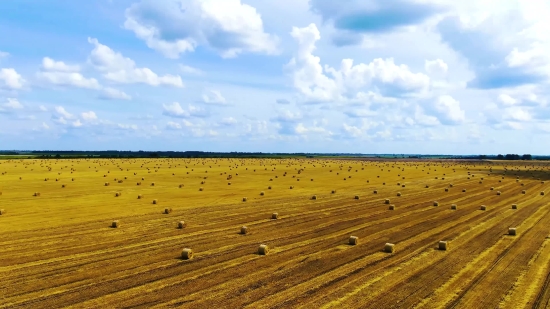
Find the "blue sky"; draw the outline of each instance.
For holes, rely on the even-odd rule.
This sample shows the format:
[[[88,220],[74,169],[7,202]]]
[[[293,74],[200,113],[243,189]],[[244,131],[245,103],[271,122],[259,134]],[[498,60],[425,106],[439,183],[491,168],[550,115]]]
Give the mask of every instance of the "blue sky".
[[[89,150],[188,150],[221,151],[474,154],[520,153],[545,154],[550,153],[550,87],[550,3],[546,1],[493,0],[459,1],[435,0],[345,0],[107,0],[85,1],[63,0],[7,0],[0,2],[0,149]]]

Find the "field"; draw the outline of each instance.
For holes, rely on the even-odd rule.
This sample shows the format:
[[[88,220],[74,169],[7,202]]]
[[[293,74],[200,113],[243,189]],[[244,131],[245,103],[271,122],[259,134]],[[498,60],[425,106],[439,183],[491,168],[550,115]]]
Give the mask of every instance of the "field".
[[[332,160],[308,159],[141,159],[121,160],[76,159],[44,160],[0,160],[0,234],[0,308],[290,308],[550,308],[550,174],[547,163]],[[195,257],[186,260],[181,257],[183,248],[192,248]],[[257,254],[262,243],[270,248],[267,255]],[[384,251],[386,243],[394,244],[394,253]],[[356,246],[349,243],[350,235],[359,237]],[[439,241],[447,241],[447,250],[439,250]],[[248,234],[240,234],[242,225],[248,228]],[[509,228],[516,228],[517,235],[509,235]],[[120,220],[117,228],[112,227],[113,220]]]

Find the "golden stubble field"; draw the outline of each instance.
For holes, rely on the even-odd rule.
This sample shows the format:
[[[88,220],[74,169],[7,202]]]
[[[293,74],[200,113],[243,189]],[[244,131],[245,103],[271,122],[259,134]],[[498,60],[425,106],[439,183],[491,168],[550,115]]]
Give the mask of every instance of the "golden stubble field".
[[[102,159],[0,160],[0,234],[0,308],[167,308],[548,308],[550,299],[550,220],[548,168],[547,163],[331,160],[311,159]],[[194,258],[186,260],[181,257],[183,248],[193,249]],[[267,255],[257,254],[262,243],[270,248]],[[383,251],[387,242],[395,245],[393,253]],[[447,250],[440,250],[439,241],[446,241]],[[350,236],[357,236],[357,245],[350,244]],[[242,225],[248,228],[248,234],[240,234]],[[119,228],[112,228],[113,220],[119,220]],[[510,235],[509,228],[516,228],[516,235]]]

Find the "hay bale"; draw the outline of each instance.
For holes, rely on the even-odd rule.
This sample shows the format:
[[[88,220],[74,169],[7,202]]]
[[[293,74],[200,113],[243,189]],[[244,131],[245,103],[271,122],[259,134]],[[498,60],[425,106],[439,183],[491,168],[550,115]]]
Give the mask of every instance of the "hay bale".
[[[441,250],[446,251],[448,248],[448,241],[439,241],[438,245],[438,249]]]
[[[395,210],[395,205],[391,204],[389,207],[389,210]]]
[[[485,211],[486,210],[486,206],[485,205],[481,205],[480,208],[480,210]]]
[[[291,186],[288,188],[292,189],[295,187]]]
[[[180,184],[179,187],[179,188],[183,188],[184,186],[184,184]]]
[[[172,212],[172,208],[165,208],[164,213],[165,214],[170,214]]]
[[[0,209],[0,215],[4,215],[6,212],[4,209]]]
[[[349,239],[349,244],[352,245],[357,245],[358,243],[358,237],[356,236],[350,236]]]
[[[466,189],[463,189],[462,192],[465,193],[466,191]]]
[[[111,227],[113,228],[117,228],[120,227],[120,223],[119,220],[116,220],[112,221]]]
[[[436,201],[434,201],[433,204],[433,206],[439,206],[439,203]]]
[[[201,188],[200,186],[199,191],[203,191],[204,190],[202,186]]]
[[[451,206],[451,210],[457,210],[457,205],[456,204],[452,204]]]
[[[35,192],[33,195],[33,196],[38,197],[40,196],[40,193],[39,192]]]
[[[177,225],[178,228],[181,229],[185,228],[187,225],[185,221],[179,221]]]
[[[445,192],[448,192],[449,190],[449,188],[445,188]]]
[[[512,204],[512,209],[518,209],[518,208],[517,204]]]
[[[272,213],[271,219],[278,219],[279,217],[278,213],[274,212],[276,213]]]
[[[373,193],[376,194],[379,192],[376,190],[374,190]]]
[[[231,182],[228,182],[228,185],[231,185]]]
[[[494,187],[491,187],[490,190],[494,190]]]
[[[64,188],[67,186],[64,184],[63,183],[61,187]]]
[[[265,194],[264,190],[263,192],[262,190],[260,193],[261,196],[264,196]]]
[[[390,204],[390,199],[385,199],[385,204]]]
[[[315,195],[314,195],[310,198],[313,200],[317,200],[317,196]]]
[[[121,196],[121,192],[116,192],[115,195],[115,197],[117,197]]]
[[[143,197],[140,193],[137,197],[139,199],[141,199]]]
[[[526,194],[526,190],[522,190],[522,194]]]
[[[158,204],[158,199],[153,199],[152,204]]]
[[[258,253],[260,255],[267,255],[269,252],[269,247],[267,245],[263,244],[259,246]]]
[[[545,193],[546,192],[542,191],[541,190],[540,195],[545,195]]]
[[[384,247],[384,252],[390,253],[394,253],[395,251],[395,244],[390,243],[386,243]]]
[[[332,190],[331,193],[331,194],[335,194],[336,192],[336,190]]]
[[[108,186],[111,184],[109,182],[104,182],[106,183],[103,185]]]
[[[496,194],[498,195],[501,195],[501,192],[499,191],[498,190]]]
[[[429,185],[425,185],[425,188],[429,188]]]
[[[188,248],[184,248],[182,251],[181,256],[182,254],[182,259],[187,260],[189,260],[193,258],[194,254],[192,250],[193,249]]]
[[[248,201],[247,200],[247,197],[243,197],[242,200],[244,202]]]
[[[240,230],[240,234],[244,235],[248,234],[249,230],[248,232],[248,227],[244,226],[242,226]]]
[[[155,185],[154,181],[152,184],[151,182],[151,186],[155,186]]]
[[[399,197],[402,195],[401,192],[397,192],[396,196],[397,195]]]
[[[268,186],[268,189],[271,190],[273,188],[270,186]]]
[[[517,235],[517,231],[516,228],[509,228],[508,231],[508,235],[512,235],[513,236]]]

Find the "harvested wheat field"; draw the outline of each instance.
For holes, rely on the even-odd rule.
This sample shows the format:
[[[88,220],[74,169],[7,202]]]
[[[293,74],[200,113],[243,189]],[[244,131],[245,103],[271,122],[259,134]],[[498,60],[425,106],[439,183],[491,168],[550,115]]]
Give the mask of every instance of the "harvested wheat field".
[[[166,308],[546,308],[550,306],[550,197],[540,192],[550,192],[548,164],[535,162],[494,162],[330,160],[316,159],[79,159],[46,160],[0,160],[0,234],[0,308]]]

